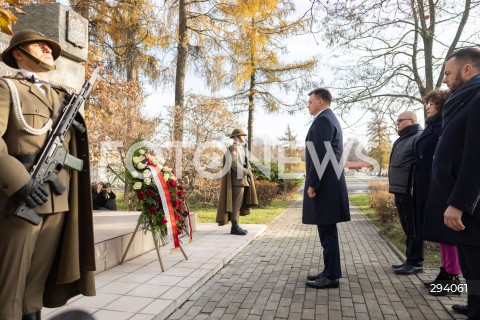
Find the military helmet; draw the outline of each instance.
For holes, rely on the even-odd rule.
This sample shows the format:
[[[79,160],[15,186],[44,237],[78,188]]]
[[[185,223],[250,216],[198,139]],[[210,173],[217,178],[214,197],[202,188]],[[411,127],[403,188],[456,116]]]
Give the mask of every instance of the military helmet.
[[[236,136],[247,136],[247,134],[240,128],[236,128],[238,129],[234,129],[230,135],[230,138],[232,138]]]
[[[47,43],[50,47],[52,51],[52,56],[55,61],[61,54],[61,46],[57,42],[47,38],[42,34],[36,31],[27,29],[18,32],[13,35],[10,41],[9,47],[5,49],[2,53],[1,57],[3,62],[7,65],[13,68],[18,68],[15,58],[13,56],[13,50],[18,46],[22,44],[39,41],[43,41]]]

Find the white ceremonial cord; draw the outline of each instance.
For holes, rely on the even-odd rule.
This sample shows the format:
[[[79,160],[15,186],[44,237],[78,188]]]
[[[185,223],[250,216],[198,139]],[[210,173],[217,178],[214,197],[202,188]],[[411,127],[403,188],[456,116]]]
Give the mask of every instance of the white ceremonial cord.
[[[9,79],[3,79],[6,83],[10,90],[11,94],[12,101],[14,114],[16,118],[20,123],[23,130],[33,135],[39,136],[44,134],[51,129],[53,123],[52,119],[49,119],[42,128],[38,129],[29,126],[24,117],[21,108],[19,98],[18,91],[16,87],[13,82]]]

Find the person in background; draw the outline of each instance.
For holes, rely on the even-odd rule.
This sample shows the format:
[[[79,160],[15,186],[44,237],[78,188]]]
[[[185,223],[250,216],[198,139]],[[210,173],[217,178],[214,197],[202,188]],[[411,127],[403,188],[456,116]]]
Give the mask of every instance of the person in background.
[[[415,236],[415,227],[414,204],[413,198],[409,189],[410,174],[415,158],[414,153],[415,143],[422,132],[415,113],[408,111],[399,114],[396,122],[399,138],[394,142],[390,156],[389,167],[389,192],[394,194],[394,199],[396,208],[402,228],[406,236],[406,261],[400,264],[391,266],[395,273],[406,275],[413,274],[423,270],[424,253],[423,240]]]
[[[107,182],[102,181],[97,184],[97,188],[92,190],[92,194],[93,208],[95,210],[110,210],[117,211],[116,199],[116,195],[111,189],[111,184]]]
[[[416,143],[415,150],[415,171],[413,185],[416,220],[416,237],[422,238],[424,225],[425,213],[425,206],[427,198],[431,176],[431,170],[434,152],[440,135],[442,120],[441,111],[445,102],[450,95],[450,90],[434,89],[425,95],[427,117],[426,126]],[[456,246],[451,244],[440,243],[440,253],[441,263],[440,270],[435,280],[423,283],[428,288],[431,295],[446,295],[452,291],[442,290],[436,290],[438,284],[445,289],[447,284],[451,285],[460,283],[458,276],[461,273],[458,258]]]
[[[61,48],[58,43],[33,30],[22,30],[14,34],[1,56],[2,61],[7,65],[20,71],[12,77],[4,77],[0,83],[0,320],[39,320],[42,307],[56,308],[65,305],[70,298],[80,294],[91,296],[95,295],[95,257],[87,133],[70,130],[62,143],[66,151],[83,160],[83,170],[78,172],[64,167],[59,171],[57,181],[67,188],[62,194],[55,193],[48,183],[43,184],[31,179],[30,169],[44,146],[53,123],[58,119],[65,96],[64,89],[49,82],[49,72],[55,69],[55,60],[61,55]],[[37,226],[16,217],[11,214],[22,202],[39,214],[40,222]],[[76,120],[84,124],[83,118],[79,114]],[[69,75],[70,70],[65,70],[65,78]]]
[[[216,221],[220,226],[227,224],[230,219],[232,224],[230,233],[236,235],[246,235],[248,231],[239,226],[239,216],[249,214],[249,209],[254,206],[258,205],[255,184],[247,155],[247,151],[245,147],[245,141],[246,133],[241,129],[234,129],[230,135],[233,140],[233,144],[229,148],[229,153],[231,160],[230,170],[222,177],[220,194],[217,211]],[[224,157],[224,166],[227,162],[227,157]]]
[[[307,275],[306,286],[318,289],[335,288],[339,286],[339,280],[342,276],[338,235],[337,223],[350,221],[348,194],[341,159],[343,152],[343,139],[342,130],[337,118],[330,108],[332,97],[330,91],[324,88],[317,88],[309,93],[309,102],[308,106],[309,112],[313,117],[313,121],[306,138],[306,171],[302,215],[302,223],[316,225],[323,250],[324,269],[320,273]],[[319,170],[320,164],[315,161],[329,161],[323,173]],[[336,166],[340,166],[338,175]],[[333,158],[333,161],[325,160]]]
[[[424,239],[442,243],[448,242],[456,244],[462,274],[465,279],[468,290],[468,305],[462,305],[454,304],[452,308],[463,313],[467,313],[468,319],[480,319],[480,208],[479,204],[480,194],[480,168],[479,164],[480,154],[480,47],[459,49],[446,58],[443,81],[448,87],[452,94],[445,104],[442,111],[442,132],[435,151],[432,167],[432,176],[426,205],[425,218]]]

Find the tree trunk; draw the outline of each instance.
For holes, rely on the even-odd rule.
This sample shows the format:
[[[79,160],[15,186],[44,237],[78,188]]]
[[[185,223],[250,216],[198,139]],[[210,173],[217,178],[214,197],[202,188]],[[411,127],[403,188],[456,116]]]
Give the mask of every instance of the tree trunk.
[[[178,37],[177,60],[176,70],[175,91],[174,121],[173,136],[173,141],[183,141],[184,104],[184,87],[186,68],[186,63],[188,51],[187,40],[187,26],[186,7],[185,0],[179,0],[179,26]]]
[[[249,104],[248,105],[248,141],[247,145],[248,151],[252,152],[251,151],[252,149],[253,137],[253,132],[254,110],[254,100],[255,88],[254,90],[255,84],[255,73],[253,72],[250,78],[250,87],[248,97]]]

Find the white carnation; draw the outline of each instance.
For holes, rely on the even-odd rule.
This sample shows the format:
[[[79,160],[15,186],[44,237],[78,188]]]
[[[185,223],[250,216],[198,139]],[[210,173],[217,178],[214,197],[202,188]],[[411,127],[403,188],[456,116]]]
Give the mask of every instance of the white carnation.
[[[139,175],[140,174],[136,171],[132,171],[131,174],[133,178],[137,178]]]
[[[139,153],[141,155],[145,154],[145,152],[142,148],[141,150],[140,148]]]
[[[137,164],[137,168],[139,169],[143,169],[147,166],[143,163],[141,162]]]
[[[164,174],[163,176],[165,181],[168,181],[170,179],[170,175],[168,174]]]
[[[145,178],[144,181],[145,185],[147,185],[147,186],[151,184],[151,179],[149,178]]]
[[[132,158],[132,162],[135,164],[137,164],[141,161],[139,157],[136,156]]]
[[[147,169],[147,171],[146,169],[143,173],[144,177],[148,178],[149,177],[151,176],[151,171]]]
[[[143,161],[146,159],[144,155],[140,155],[139,158],[142,162]]]

